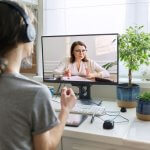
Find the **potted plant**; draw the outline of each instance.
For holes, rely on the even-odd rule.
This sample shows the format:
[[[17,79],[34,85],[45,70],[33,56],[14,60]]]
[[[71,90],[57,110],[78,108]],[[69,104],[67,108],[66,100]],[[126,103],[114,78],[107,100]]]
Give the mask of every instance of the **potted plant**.
[[[141,120],[148,121],[150,121],[150,92],[145,92],[141,94],[137,99],[136,114],[137,118]]]
[[[118,106],[123,107],[131,108],[136,106],[136,97],[139,95],[140,89],[139,85],[135,84],[132,83],[132,75],[133,71],[138,71],[140,66],[143,64],[144,64],[148,65],[150,61],[149,62],[150,54],[150,34],[148,33],[143,32],[143,26],[136,26],[132,27],[130,26],[126,31],[126,33],[119,36],[119,41],[118,39],[119,45],[119,59],[123,62],[125,66],[128,70],[128,83],[120,84],[117,86],[117,90]]]

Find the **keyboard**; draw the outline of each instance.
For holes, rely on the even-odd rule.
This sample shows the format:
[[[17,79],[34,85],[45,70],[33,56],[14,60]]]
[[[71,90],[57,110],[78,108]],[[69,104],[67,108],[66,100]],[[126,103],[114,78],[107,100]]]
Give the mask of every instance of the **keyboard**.
[[[76,103],[75,107],[72,109],[70,113],[79,114],[94,115],[99,116],[104,114],[105,112],[105,107],[101,106],[93,105],[87,105],[79,103]],[[58,102],[53,102],[55,111],[58,112],[60,111],[61,107],[60,108],[60,103]]]

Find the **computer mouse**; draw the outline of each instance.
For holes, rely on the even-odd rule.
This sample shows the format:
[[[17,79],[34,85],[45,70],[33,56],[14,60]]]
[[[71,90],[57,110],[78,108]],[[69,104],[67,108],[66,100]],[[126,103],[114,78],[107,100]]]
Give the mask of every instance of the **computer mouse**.
[[[103,128],[106,129],[113,129],[114,127],[114,121],[112,120],[105,120],[103,124]]]

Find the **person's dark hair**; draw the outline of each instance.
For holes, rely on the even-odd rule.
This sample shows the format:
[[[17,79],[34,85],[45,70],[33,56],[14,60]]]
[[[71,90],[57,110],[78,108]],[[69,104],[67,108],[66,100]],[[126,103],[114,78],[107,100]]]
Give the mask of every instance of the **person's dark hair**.
[[[13,49],[17,47],[19,43],[24,43],[24,33],[25,23],[22,17],[17,10],[10,6],[6,4],[2,3],[0,3],[0,59],[4,59],[6,54]],[[19,3],[18,5],[24,9],[28,16],[29,15],[30,17],[32,22],[34,21],[34,17],[30,10],[23,5],[24,4]],[[5,65],[1,63],[5,61],[0,61],[0,68],[0,72],[4,72],[4,68],[2,71],[1,66],[3,65]]]
[[[73,51],[74,53],[74,49],[77,45],[84,46],[86,49],[86,45],[81,41],[77,41],[73,42],[72,46],[71,44],[70,55],[71,55],[70,62],[73,63],[75,62],[75,57]],[[88,60],[86,56],[81,60],[84,62],[88,62]]]

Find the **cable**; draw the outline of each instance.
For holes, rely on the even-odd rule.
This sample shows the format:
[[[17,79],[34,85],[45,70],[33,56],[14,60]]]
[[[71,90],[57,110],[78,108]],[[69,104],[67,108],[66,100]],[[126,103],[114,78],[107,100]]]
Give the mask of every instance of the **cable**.
[[[59,83],[59,85],[57,89],[57,90],[54,95],[58,96],[59,95],[60,95],[59,91],[61,87],[62,83]]]
[[[120,115],[120,111],[116,116],[114,114],[115,117],[111,120],[113,121]]]
[[[116,122],[115,120],[115,123],[118,123],[129,122],[129,119],[126,118],[121,115],[118,116],[122,118],[126,121],[118,121]]]
[[[101,121],[106,121],[102,118],[101,117],[106,115],[109,116],[114,116],[114,118],[109,120],[114,121],[114,123],[118,123],[129,122],[129,119],[126,118],[121,115],[120,116],[120,111],[106,111],[104,115],[100,116],[94,116],[97,117],[99,119],[103,120]],[[114,120],[118,117],[120,117],[125,120],[122,121],[116,121]],[[113,114],[108,114],[110,113],[119,113],[115,115]]]
[[[89,122],[93,123],[95,116],[96,112],[92,114],[91,121]],[[102,104],[102,100],[100,100],[98,104],[93,102],[91,103],[98,105],[96,106],[100,106]]]
[[[55,100],[57,99],[56,98],[58,97],[59,94],[60,96],[59,91],[60,89],[62,84],[60,82],[59,85],[57,89],[57,90],[52,97],[52,98],[55,98],[51,101],[59,102]],[[54,96],[55,96],[56,97],[54,97]]]

